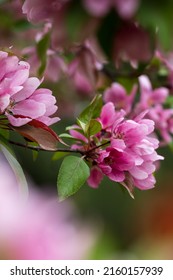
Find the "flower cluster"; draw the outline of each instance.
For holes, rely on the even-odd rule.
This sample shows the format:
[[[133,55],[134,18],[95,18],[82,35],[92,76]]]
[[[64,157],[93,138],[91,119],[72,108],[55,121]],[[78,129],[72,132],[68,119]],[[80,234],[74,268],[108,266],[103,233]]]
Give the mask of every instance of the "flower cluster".
[[[52,93],[49,89],[43,88],[38,88],[41,83],[38,78],[34,77],[29,77],[30,66],[27,62],[23,61],[19,61],[18,57],[14,55],[11,55],[6,52],[0,51],[0,67],[1,71],[0,78],[0,115],[7,117],[9,121],[12,126],[21,126],[27,124],[33,120],[37,120],[49,126],[50,125],[58,121],[60,119],[57,117],[50,117],[57,111],[56,100]]]
[[[79,130],[79,126],[74,126],[70,132],[72,136],[78,139],[78,143],[83,143],[85,144],[72,146],[73,149],[85,149],[88,160],[92,166],[90,176],[88,180],[88,184],[93,187],[97,187],[102,179],[103,175],[105,175],[114,182],[119,182],[131,192],[134,186],[143,190],[153,188],[155,183],[155,179],[153,173],[156,169],[155,162],[164,158],[157,154],[156,150],[159,145],[159,141],[152,134],[154,130],[154,123],[151,119],[145,118],[147,111],[144,111],[136,116],[134,119],[127,119],[125,110],[116,111],[113,102],[108,102],[103,106],[98,120],[100,123],[102,128],[100,132],[88,139],[77,130]]]
[[[140,93],[138,103],[135,99],[137,92],[137,85],[133,86],[131,93],[128,94],[126,90],[122,85],[117,83],[113,83],[110,88],[107,88],[104,92],[104,102],[113,102],[116,109],[124,109],[128,115],[128,117],[133,119],[142,111],[147,110],[146,114],[147,118],[154,121],[155,125],[155,129],[158,133],[162,140],[162,144],[166,144],[172,142],[173,126],[173,108],[166,108],[165,104],[169,95],[169,90],[165,87],[161,87],[153,89],[151,83],[147,75],[141,75],[138,80],[139,80],[139,87]]]

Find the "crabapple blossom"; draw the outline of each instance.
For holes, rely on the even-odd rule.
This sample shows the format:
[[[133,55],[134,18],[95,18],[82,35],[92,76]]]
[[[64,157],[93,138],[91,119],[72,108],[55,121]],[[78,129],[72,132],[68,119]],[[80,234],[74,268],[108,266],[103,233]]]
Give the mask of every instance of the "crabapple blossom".
[[[168,83],[171,88],[173,88],[173,52],[170,52],[166,54],[163,54],[161,51],[157,50],[156,49],[156,54],[155,52],[156,58],[158,58],[161,63],[163,64],[166,69],[165,69],[168,73]]]
[[[157,154],[156,150],[159,146],[159,141],[155,138],[153,134],[155,126],[154,121],[148,118],[144,118],[148,111],[145,110],[132,119],[127,118],[127,114],[124,110],[116,111],[113,102],[108,102],[101,108],[100,116],[97,120],[102,126],[101,132],[96,133],[95,135],[88,138],[81,133],[79,126],[73,126],[74,129],[70,130],[71,136],[77,139],[77,145],[72,146],[72,149],[77,149],[82,151],[86,154],[86,158],[91,166],[90,176],[87,181],[90,186],[96,188],[105,174],[110,180],[121,183],[124,186],[130,191],[135,187],[143,190],[153,188],[155,183],[155,179],[153,173],[156,169],[156,162],[163,159],[163,157]]]
[[[28,20],[34,23],[44,22],[48,21],[52,21],[53,17],[56,16],[57,12],[58,12],[62,9],[63,5],[69,1],[71,0],[52,0],[48,2],[49,1],[43,0],[38,0],[34,1],[30,0],[25,0],[22,9],[24,14],[28,14],[27,15]]]
[[[90,14],[95,16],[97,17],[101,17],[106,15],[112,7],[114,7],[122,18],[127,19],[132,17],[136,11],[138,7],[138,0],[127,0],[123,1],[119,0],[106,0],[108,1],[102,0],[83,0],[84,4],[84,6]]]
[[[120,84],[115,82],[113,83],[112,83],[111,87],[107,88],[104,93],[103,97],[103,101],[104,99],[105,103],[110,102],[112,102],[114,105],[116,109],[123,109],[127,112],[125,113],[130,113],[136,93],[137,89],[137,87],[135,84],[133,87],[130,93],[131,94],[127,94],[126,89]]]
[[[87,181],[88,185],[93,188],[97,188],[102,180],[104,175],[103,174],[101,170],[99,169],[97,165],[95,165],[91,168],[90,173],[90,175]]]
[[[158,148],[159,142],[156,138],[151,137],[151,133],[153,132],[154,128],[154,122],[148,119],[144,119],[145,112],[140,115],[133,120],[127,120],[119,116],[119,120],[115,119],[112,123],[112,130],[111,141],[110,146],[105,149],[98,152],[98,157],[96,160],[98,166],[104,174],[108,176],[112,180],[118,182],[126,182],[130,176],[132,184],[133,185],[140,189],[148,189],[154,187],[155,180],[152,174],[156,168],[154,163],[155,161],[163,159],[163,157],[158,155],[155,150]],[[107,116],[109,115],[112,109],[113,104],[110,102],[103,106],[101,116],[106,105],[106,110],[104,113],[105,116],[107,110]],[[116,115],[114,113],[114,118]]]
[[[98,65],[100,65],[98,57],[96,56],[94,48],[91,43],[87,41],[81,46],[77,52],[76,56],[68,66],[68,74],[69,76],[72,80],[77,91],[84,94],[91,94],[95,91],[97,79],[97,69]]]
[[[164,144],[170,143],[172,140],[171,134],[173,134],[173,109],[170,108],[168,109],[163,108],[163,106],[159,104],[157,104],[157,105],[150,109],[148,114],[150,118],[150,119],[154,120],[156,128],[159,132],[163,140],[161,142],[162,146]]]
[[[11,56],[6,52],[0,51],[0,67],[1,71],[0,78],[0,114],[5,115],[13,126],[21,126],[33,120],[37,120],[42,122],[47,125],[50,125],[58,121],[60,119],[57,117],[49,117],[56,112],[57,108],[55,104],[56,100],[52,93],[49,89],[41,88],[38,89],[41,83],[38,78],[34,77],[29,77],[30,66],[27,62],[23,61],[19,61],[18,57],[13,55]]]
[[[151,83],[149,79],[146,75],[143,75],[139,77],[140,91],[140,100],[138,104],[139,108],[143,110],[147,109],[152,106],[158,104],[163,104],[166,100],[167,97],[169,93],[169,91],[167,88],[163,87],[152,89],[152,87]]]
[[[57,82],[67,71],[67,67],[62,57],[59,55],[54,51],[50,49],[48,49],[47,52],[47,63],[46,68],[44,72],[44,77],[45,79],[50,81]],[[27,56],[27,60],[30,65],[30,73],[34,75],[36,75],[38,71],[40,64],[38,56],[35,48],[33,47],[28,47],[23,50],[23,54]]]
[[[147,116],[148,118],[154,121],[155,125],[155,128],[159,133],[162,138],[162,144],[167,143],[169,143],[172,139],[171,135],[173,132],[173,109],[169,108],[164,108],[164,104],[169,93],[169,91],[167,88],[163,87],[152,89],[152,86],[150,81],[148,77],[144,75],[143,75],[139,77],[140,91],[140,98],[139,102],[135,105],[135,111],[134,109],[135,114],[137,114],[142,110],[148,109]]]

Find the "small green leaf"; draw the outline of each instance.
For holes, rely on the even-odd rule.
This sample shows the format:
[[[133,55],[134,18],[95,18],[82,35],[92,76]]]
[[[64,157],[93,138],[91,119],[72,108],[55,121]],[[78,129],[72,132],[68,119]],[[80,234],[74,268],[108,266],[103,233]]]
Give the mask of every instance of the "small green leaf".
[[[73,141],[74,137],[73,136],[67,133],[63,133],[58,136],[61,138],[65,138],[72,139]]]
[[[79,119],[77,117],[77,123],[82,129],[86,134],[87,127],[87,123],[85,123]]]
[[[87,179],[89,177],[90,173],[88,165],[87,165],[83,159],[78,157],[72,156],[67,156],[63,161],[59,171],[57,183],[59,198],[60,196],[60,200],[62,200],[72,195],[77,192]]]
[[[91,121],[90,119],[89,125],[87,131],[88,135],[91,136],[96,134],[101,131],[102,127],[100,123],[101,122],[96,121],[98,120],[93,119]]]
[[[100,94],[96,95],[95,97],[89,105],[89,106],[84,109],[84,110],[80,115],[78,119],[81,122],[85,124],[88,124],[89,123],[91,119],[97,118],[100,114],[103,103],[102,100],[102,95]]]
[[[66,127],[67,132],[69,130],[75,130],[81,133],[82,133],[82,131],[81,127],[77,127],[74,125]],[[77,121],[78,123],[78,118]]]
[[[27,196],[28,192],[28,187],[26,179],[24,174],[22,168],[19,163],[16,159],[13,152],[11,150],[4,142],[0,141],[0,149],[4,155],[12,169],[14,173],[19,184],[20,189],[21,193],[25,196]]]

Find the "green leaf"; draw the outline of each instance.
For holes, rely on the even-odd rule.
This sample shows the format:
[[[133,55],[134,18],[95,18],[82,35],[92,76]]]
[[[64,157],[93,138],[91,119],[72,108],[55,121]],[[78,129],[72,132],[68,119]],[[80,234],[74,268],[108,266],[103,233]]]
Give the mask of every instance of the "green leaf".
[[[78,119],[78,123],[82,128],[85,132],[86,128],[86,125],[89,125],[89,123],[91,120],[92,119],[97,118],[100,114],[103,103],[102,100],[102,96],[103,95],[99,94],[95,96],[95,97],[91,102],[84,110],[79,116]]]
[[[88,136],[91,136],[96,134],[101,131],[102,127],[100,123],[101,122],[96,121],[98,120],[93,119],[91,121],[90,119],[89,125],[87,131]]]
[[[21,166],[17,160],[16,159],[13,152],[11,150],[4,142],[0,141],[0,149],[4,155],[12,169],[15,175],[19,185],[21,194],[25,196],[27,196],[28,192],[28,187],[26,179]]]
[[[71,135],[67,133],[63,133],[59,135],[60,138],[64,138],[68,139],[72,141],[79,141],[83,142],[85,141],[79,140],[79,139],[74,137]],[[79,132],[83,134],[83,131],[81,131]]]
[[[64,138],[72,139],[73,141],[74,137],[73,136],[67,133],[63,133],[59,135],[59,137]]]
[[[47,32],[44,37],[38,42],[37,47],[37,53],[40,60],[40,66],[38,71],[38,75],[41,76],[42,76],[46,67],[47,61],[47,50],[49,46],[50,36],[49,32],[48,34]]]
[[[63,161],[59,171],[57,183],[59,197],[61,201],[77,192],[87,179],[90,175],[90,171],[88,166],[83,159],[78,157],[72,156],[67,156]]]
[[[76,127],[73,125],[66,127],[67,132],[69,130],[75,130],[81,132],[82,132],[81,127]]]
[[[77,118],[77,123],[82,129],[82,134],[84,130],[85,134],[87,129],[87,124],[82,121],[81,120]]]
[[[51,159],[55,161],[60,159],[65,156],[69,154],[69,152],[58,152],[54,153],[55,154],[51,157],[53,158]]]
[[[9,130],[4,129],[0,128],[0,138],[2,135],[3,138],[8,139],[9,137]]]

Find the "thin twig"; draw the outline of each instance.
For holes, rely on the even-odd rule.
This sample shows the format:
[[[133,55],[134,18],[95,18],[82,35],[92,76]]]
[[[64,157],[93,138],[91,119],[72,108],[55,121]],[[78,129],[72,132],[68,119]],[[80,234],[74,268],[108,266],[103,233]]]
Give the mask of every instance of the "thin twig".
[[[21,143],[10,140],[8,140],[9,143],[17,146],[29,149],[36,151],[57,152],[62,152],[75,153],[79,153],[83,155],[85,154],[85,152],[80,150],[71,150],[69,149],[59,148],[52,150],[47,150],[39,146],[34,146],[28,145]]]
[[[21,143],[10,140],[8,140],[9,143],[17,146],[29,149],[36,151],[40,151],[55,152],[61,152],[76,153],[80,153],[81,155],[85,155],[97,149],[110,143],[110,141],[107,141],[107,142],[94,147],[89,150],[85,151],[81,150],[74,150],[62,148],[58,148],[53,150],[47,150],[39,146],[34,146],[28,145]]]

